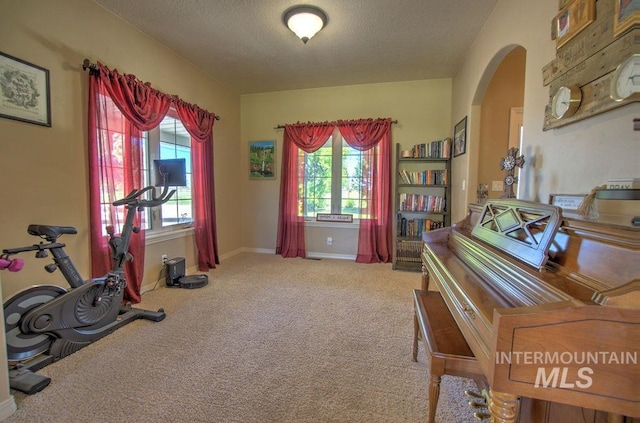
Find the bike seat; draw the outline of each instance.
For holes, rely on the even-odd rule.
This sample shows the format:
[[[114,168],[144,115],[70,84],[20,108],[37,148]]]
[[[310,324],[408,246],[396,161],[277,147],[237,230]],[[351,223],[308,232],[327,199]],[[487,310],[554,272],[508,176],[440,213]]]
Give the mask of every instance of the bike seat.
[[[58,237],[64,234],[77,234],[77,229],[73,227],[66,226],[62,226],[40,225],[33,224],[28,226],[28,233],[32,235],[37,236],[44,237],[48,241],[52,242],[56,241]]]

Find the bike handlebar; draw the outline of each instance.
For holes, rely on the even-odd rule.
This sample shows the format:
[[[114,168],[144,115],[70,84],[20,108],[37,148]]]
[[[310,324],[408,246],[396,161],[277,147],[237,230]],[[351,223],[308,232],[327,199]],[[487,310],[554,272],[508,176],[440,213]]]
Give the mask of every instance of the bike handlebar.
[[[125,197],[112,203],[114,206],[127,205],[142,208],[151,207],[155,207],[165,203],[170,200],[177,190],[172,190],[168,193],[168,186],[165,185],[159,196],[156,195],[156,187],[152,186],[148,186],[139,190],[133,190]],[[148,191],[152,191],[151,195],[151,199],[148,200],[139,198]]]

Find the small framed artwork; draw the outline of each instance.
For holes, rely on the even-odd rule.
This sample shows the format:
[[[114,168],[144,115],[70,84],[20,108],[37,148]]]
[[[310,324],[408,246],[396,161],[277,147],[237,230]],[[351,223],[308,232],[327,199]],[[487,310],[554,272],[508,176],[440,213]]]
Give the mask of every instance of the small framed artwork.
[[[454,136],[453,140],[454,142],[453,149],[454,153],[454,157],[460,156],[466,152],[466,135],[467,117],[465,116],[459,123],[455,125],[454,130]]]
[[[0,117],[51,127],[49,80],[49,71],[43,68],[6,54],[0,51]]]
[[[577,211],[587,195],[585,194],[549,194],[549,204],[559,207],[565,212],[573,213],[577,213]]]
[[[276,144],[275,140],[270,140],[266,141],[249,141],[249,157],[250,179],[275,179],[276,155]]]
[[[614,0],[615,7],[614,14],[614,36],[620,35],[633,26],[640,24],[640,0]]]
[[[566,6],[561,9],[555,19],[556,48],[560,48],[589,25],[595,18],[595,0],[571,0]]]

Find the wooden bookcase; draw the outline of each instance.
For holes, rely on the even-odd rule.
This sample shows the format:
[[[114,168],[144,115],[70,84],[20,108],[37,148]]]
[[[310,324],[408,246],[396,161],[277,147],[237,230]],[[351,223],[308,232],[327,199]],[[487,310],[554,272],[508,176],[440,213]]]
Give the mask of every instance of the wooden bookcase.
[[[450,225],[450,206],[449,202],[451,197],[450,187],[451,175],[450,157],[451,153],[451,142],[449,138],[441,141],[417,145],[412,148],[412,157],[402,157],[401,147],[396,143],[395,176],[395,206],[394,239],[393,270],[400,270],[421,271],[422,232]]]

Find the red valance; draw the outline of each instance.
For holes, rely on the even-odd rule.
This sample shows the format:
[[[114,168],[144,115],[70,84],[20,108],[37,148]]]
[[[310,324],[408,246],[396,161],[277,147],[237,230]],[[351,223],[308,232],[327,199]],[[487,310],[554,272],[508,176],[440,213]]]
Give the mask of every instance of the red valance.
[[[382,137],[390,131],[390,127],[392,122],[390,117],[385,119],[364,119],[344,121],[345,120],[339,120],[336,125],[338,126],[340,132],[348,144],[353,148],[360,151],[366,151],[377,145]]]
[[[207,112],[196,105],[184,102],[176,96],[174,96],[173,102],[183,125],[190,135],[198,142],[205,142],[211,137],[213,126],[215,122],[215,114]]]
[[[299,122],[295,124],[285,126],[285,136],[299,148],[308,153],[311,153],[319,149],[327,140],[331,135],[336,124],[332,122],[310,123],[312,122],[302,123]]]
[[[140,81],[136,76],[128,74],[121,74],[116,70],[112,70],[98,61],[96,71],[110,97],[123,115],[141,131],[147,131],[157,127],[167,113],[172,104],[175,108],[179,117],[189,134],[199,142],[205,142],[210,138],[215,119],[215,115],[193,104],[185,102],[175,95],[169,95],[152,88],[150,83]]]

